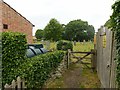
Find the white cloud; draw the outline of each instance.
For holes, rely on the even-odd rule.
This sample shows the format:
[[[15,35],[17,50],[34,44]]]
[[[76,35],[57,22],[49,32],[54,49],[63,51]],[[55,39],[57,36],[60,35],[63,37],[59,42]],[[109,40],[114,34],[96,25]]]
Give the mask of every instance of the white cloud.
[[[108,20],[110,15],[112,14],[111,5],[115,2],[112,0],[14,0],[14,3],[13,0],[3,0],[6,2],[10,5],[15,9],[29,20],[36,26],[33,31],[34,34],[36,30],[36,29],[40,28],[43,29],[47,24],[51,18],[55,18],[62,23],[67,24],[69,21],[77,19],[81,19],[87,21],[94,26],[96,30]]]

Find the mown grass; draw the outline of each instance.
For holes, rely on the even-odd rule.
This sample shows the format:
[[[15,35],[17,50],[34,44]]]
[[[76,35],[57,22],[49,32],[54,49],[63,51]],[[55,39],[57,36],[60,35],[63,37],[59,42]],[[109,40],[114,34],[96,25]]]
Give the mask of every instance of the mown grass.
[[[84,42],[86,43],[81,42],[77,42],[75,46],[73,43],[73,51],[87,51],[85,52],[89,51],[94,48],[93,42]],[[50,45],[49,49],[55,49],[56,51],[56,46],[57,42],[51,42]],[[35,43],[39,44],[43,44],[46,49],[46,42],[45,41],[43,42],[39,42],[41,41]]]
[[[85,52],[89,51],[94,48],[94,46],[92,42],[88,42],[84,43],[82,42],[77,42],[75,47],[75,45],[74,44],[73,50],[76,51],[84,51],[82,52],[86,51]]]

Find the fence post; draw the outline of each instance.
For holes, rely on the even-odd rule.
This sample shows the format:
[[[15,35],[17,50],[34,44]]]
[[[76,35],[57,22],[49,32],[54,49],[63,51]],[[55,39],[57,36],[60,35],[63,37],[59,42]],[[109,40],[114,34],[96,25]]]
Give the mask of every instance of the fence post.
[[[12,84],[12,90],[14,87],[14,90],[15,90],[16,84],[15,80],[13,80],[11,86]]]
[[[67,63],[67,54],[66,56],[67,52],[66,54],[65,52],[63,60],[64,68],[68,67],[67,66],[66,61]]]
[[[67,59],[67,67],[69,70],[70,58],[71,50],[69,49],[68,48]]]
[[[17,80],[17,88],[20,89],[21,89],[21,79],[18,75]]]
[[[25,80],[22,80],[22,88],[25,88]]]
[[[5,90],[6,90],[11,87],[7,84],[5,84],[5,87],[4,85]]]
[[[91,57],[91,66],[94,72],[95,71],[96,71],[97,60],[95,59],[97,59],[96,56],[96,51],[97,50],[93,49],[90,51],[92,52]]]

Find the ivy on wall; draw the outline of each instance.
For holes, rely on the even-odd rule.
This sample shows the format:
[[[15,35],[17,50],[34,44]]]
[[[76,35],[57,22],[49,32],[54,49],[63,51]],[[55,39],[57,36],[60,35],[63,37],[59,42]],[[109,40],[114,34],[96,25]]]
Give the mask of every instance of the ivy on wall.
[[[111,19],[111,21],[110,25],[112,29],[115,33],[116,45],[116,49],[117,53],[116,51],[117,55],[117,59],[116,57],[117,63],[117,69],[116,74],[117,72],[116,79],[118,84],[118,88],[120,88],[120,0],[117,0],[113,5],[112,7],[113,11],[112,15],[110,21]]]

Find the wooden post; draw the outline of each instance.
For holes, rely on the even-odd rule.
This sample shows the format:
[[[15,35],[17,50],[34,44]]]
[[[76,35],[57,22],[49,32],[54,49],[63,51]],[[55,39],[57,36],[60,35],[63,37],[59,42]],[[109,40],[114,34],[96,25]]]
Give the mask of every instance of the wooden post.
[[[20,90],[21,88],[21,79],[18,75],[17,80],[17,88]]]
[[[69,70],[70,59],[70,55],[71,51],[72,50],[68,49],[67,60],[67,67]]]
[[[97,64],[96,60],[97,62],[96,57],[96,51],[97,50],[93,49],[90,51],[92,52],[91,57],[91,66],[94,72],[95,70],[96,72],[96,66]]]
[[[15,80],[13,80],[11,86],[12,84],[12,90],[15,90],[16,84]]]
[[[11,85],[6,84],[5,85],[4,87],[5,89],[6,90],[11,87],[9,86]]]
[[[22,88],[25,88],[25,82],[26,81],[22,80]]]
[[[66,54],[65,52],[63,60],[64,68],[66,68],[67,67],[66,63],[67,57],[66,59]]]
[[[11,84],[12,85],[5,84],[5,87],[4,85],[5,90],[9,89],[12,90],[17,90],[15,89],[21,90],[25,90],[23,89],[28,87],[25,87],[25,80],[20,78],[18,75],[17,80],[18,81],[13,80]]]

